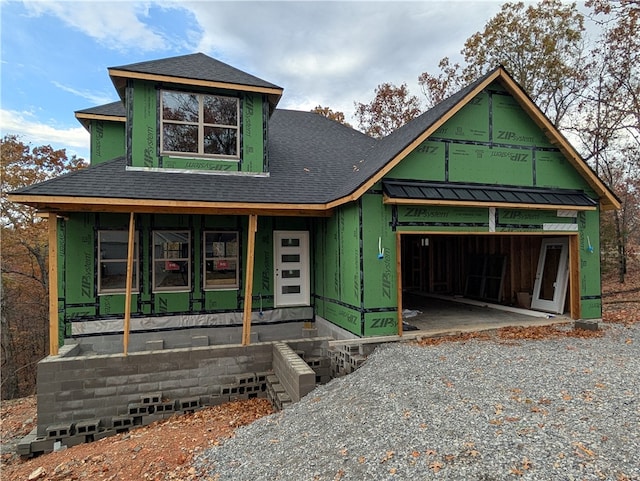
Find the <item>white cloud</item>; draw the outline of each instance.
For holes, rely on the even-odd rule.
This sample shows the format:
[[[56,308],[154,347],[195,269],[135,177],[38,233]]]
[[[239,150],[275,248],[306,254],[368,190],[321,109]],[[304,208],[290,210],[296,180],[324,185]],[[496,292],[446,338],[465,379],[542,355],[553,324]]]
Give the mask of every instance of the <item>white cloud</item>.
[[[139,17],[145,17],[147,12],[147,4],[142,2],[95,2],[91,1],[69,2],[58,2],[26,1],[24,3],[30,13],[37,16],[46,14],[56,16],[65,23],[94,39],[107,48],[124,51],[133,50],[145,52],[146,51],[163,50],[167,48],[169,43],[168,39],[157,31],[151,26],[140,21]]]
[[[375,87],[382,83],[407,84],[412,94],[422,97],[416,78],[424,71],[438,72],[437,63],[444,56],[457,58],[466,38],[482,28],[487,19],[499,10],[500,2],[472,1],[451,3],[442,1],[418,2],[250,2],[187,2],[178,4],[191,12],[202,32],[198,50],[285,88],[281,108],[311,108],[319,104],[344,112],[348,121],[354,110],[354,101],[367,102],[373,98]]]
[[[117,101],[115,93],[96,93],[89,90],[79,90],[72,87],[66,86],[56,81],[52,81],[52,84],[58,88],[64,91],[80,97],[87,100],[96,105],[100,105],[112,102]]]
[[[46,145],[50,144],[56,148],[76,148],[79,156],[88,158],[89,146],[89,134],[83,127],[65,128],[59,128],[40,121],[29,112],[21,112],[10,110],[0,109],[0,131],[2,135],[13,134],[19,136],[22,141],[32,143],[38,145]]]

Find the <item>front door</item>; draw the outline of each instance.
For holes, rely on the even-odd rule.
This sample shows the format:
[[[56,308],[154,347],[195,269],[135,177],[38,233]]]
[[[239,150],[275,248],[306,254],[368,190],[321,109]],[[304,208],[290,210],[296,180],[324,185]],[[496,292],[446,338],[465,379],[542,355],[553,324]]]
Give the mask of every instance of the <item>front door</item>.
[[[309,305],[310,301],[309,274],[309,260],[308,231],[274,231],[274,257],[275,291],[275,307]]]
[[[568,273],[568,238],[562,238],[552,239],[548,238],[542,240],[541,250],[538,263],[531,307],[534,309],[561,314],[563,313],[567,287]]]

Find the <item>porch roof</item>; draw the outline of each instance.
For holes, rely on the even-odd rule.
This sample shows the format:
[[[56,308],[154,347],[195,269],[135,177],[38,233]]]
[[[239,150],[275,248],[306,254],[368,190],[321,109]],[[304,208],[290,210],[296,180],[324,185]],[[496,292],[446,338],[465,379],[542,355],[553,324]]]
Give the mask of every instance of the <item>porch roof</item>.
[[[383,190],[388,203],[422,203],[426,202],[434,204],[440,203],[447,204],[484,205],[488,206],[497,205],[506,205],[543,208],[577,208],[581,210],[597,208],[597,201],[586,195],[584,191],[552,188],[526,187],[464,183],[412,181],[403,180],[383,180]]]

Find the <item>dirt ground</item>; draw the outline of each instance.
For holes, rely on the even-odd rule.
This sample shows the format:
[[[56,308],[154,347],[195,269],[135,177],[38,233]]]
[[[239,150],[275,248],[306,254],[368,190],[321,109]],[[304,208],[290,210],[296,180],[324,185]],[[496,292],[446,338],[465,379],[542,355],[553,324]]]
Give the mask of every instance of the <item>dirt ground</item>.
[[[190,465],[189,461],[200,451],[217,444],[220,440],[231,436],[237,427],[248,424],[273,411],[267,399],[253,399],[246,401],[238,401],[201,410],[192,414],[178,415],[150,425],[92,443],[78,446],[26,460],[9,453],[2,454],[2,467],[0,478],[4,481],[41,480],[51,481],[74,480],[162,481],[167,480],[207,480]],[[35,416],[35,397],[3,402],[1,410],[3,445],[5,441],[18,440],[33,428]]]
[[[208,480],[191,466],[189,461],[199,452],[232,435],[237,427],[248,424],[273,411],[266,399],[239,401],[201,410],[195,413],[172,417],[166,420],[92,443],[26,460],[18,457],[13,451],[17,442],[36,426],[36,399],[32,397],[2,402],[0,413],[2,449],[0,463],[0,480],[7,481],[39,480],[46,481],[79,480],[83,479],[130,481]],[[625,284],[619,284],[614,277],[603,279],[603,321],[608,322],[629,323],[640,322],[640,265],[632,265]],[[602,332],[563,330],[550,326],[530,328],[509,328],[499,330],[498,335],[503,340],[524,339],[535,339],[565,335],[591,337]],[[458,337],[436,339],[431,342],[462,340]],[[461,337],[482,337],[482,334],[466,334]]]

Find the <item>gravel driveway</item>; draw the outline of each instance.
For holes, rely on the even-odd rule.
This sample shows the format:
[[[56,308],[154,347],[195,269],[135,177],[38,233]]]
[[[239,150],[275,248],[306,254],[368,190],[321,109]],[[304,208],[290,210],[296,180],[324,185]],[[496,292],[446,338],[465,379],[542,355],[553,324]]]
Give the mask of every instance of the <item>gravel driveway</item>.
[[[461,480],[640,480],[640,326],[607,325],[604,338],[571,338],[520,341],[476,340],[425,347],[403,344],[386,345],[375,351],[357,372],[321,386],[294,406],[238,430],[235,437],[205,452],[198,460],[214,479],[239,481],[272,480],[415,480],[438,479]]]

